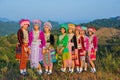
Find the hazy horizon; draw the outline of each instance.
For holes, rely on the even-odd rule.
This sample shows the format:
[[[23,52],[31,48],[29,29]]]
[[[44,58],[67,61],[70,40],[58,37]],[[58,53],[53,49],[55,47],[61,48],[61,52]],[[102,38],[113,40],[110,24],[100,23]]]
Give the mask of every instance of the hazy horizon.
[[[120,0],[96,0],[75,0],[77,1],[69,0],[58,0],[60,1],[54,0],[0,0],[0,11],[1,9],[0,17],[3,18],[5,17],[6,18],[13,21],[19,20],[23,18],[26,18],[31,20],[36,19],[42,19],[40,20],[44,21],[50,20],[59,22],[61,23],[64,22],[76,22],[74,23],[88,22],[97,19],[107,18],[119,16],[120,10],[120,4],[119,6]]]

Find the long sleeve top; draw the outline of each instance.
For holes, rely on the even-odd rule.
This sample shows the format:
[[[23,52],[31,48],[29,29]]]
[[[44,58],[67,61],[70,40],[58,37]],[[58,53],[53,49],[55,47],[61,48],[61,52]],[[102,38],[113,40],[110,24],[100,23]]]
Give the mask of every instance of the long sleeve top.
[[[93,36],[89,37],[89,51],[92,49],[96,51],[97,51],[98,47],[98,39],[96,35],[91,35]]]
[[[24,34],[22,29],[19,29],[17,33],[17,37],[20,44],[21,45],[23,45],[24,41],[23,42],[24,38]],[[28,32],[29,34],[29,31]]]
[[[41,48],[45,47],[46,44],[44,34],[42,31],[39,31],[39,35],[38,39],[41,40],[41,43],[39,47]],[[30,47],[34,38],[33,32],[32,30],[29,34],[29,45]]]

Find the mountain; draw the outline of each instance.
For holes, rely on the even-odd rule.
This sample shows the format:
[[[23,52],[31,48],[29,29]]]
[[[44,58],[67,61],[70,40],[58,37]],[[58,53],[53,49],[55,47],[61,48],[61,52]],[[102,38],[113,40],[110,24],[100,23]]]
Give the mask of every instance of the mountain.
[[[9,22],[10,20],[6,18],[0,18],[0,21],[5,22]]]
[[[102,27],[98,30],[97,30],[96,34],[99,40],[99,44],[110,44],[111,42],[114,43],[115,42],[118,44],[120,41],[120,30],[115,28],[112,28]],[[117,42],[118,42],[118,43],[117,43]]]
[[[19,24],[16,22],[4,22],[0,21],[0,35],[2,35],[2,36],[14,33],[16,33],[19,28]]]
[[[89,26],[87,27],[92,26],[93,26],[99,29],[99,28],[103,27],[114,28],[112,27],[117,28],[119,28],[120,30],[120,16],[116,16],[118,17],[114,17],[103,19],[97,19],[93,21],[86,23],[79,23],[80,25]],[[14,33],[16,33],[20,26],[19,27],[18,21],[10,21],[9,19],[5,18],[0,18],[0,35],[2,35],[2,36]],[[49,23],[50,21],[53,27],[52,31],[53,30],[57,30],[56,31],[59,29],[59,25],[60,25],[57,21],[53,21],[49,20],[48,19]],[[31,25],[30,28],[30,30],[34,27]],[[43,28],[43,23],[42,25],[42,30]],[[71,21],[70,23],[72,23]]]
[[[12,21],[4,22],[6,21],[0,21],[0,36],[3,36],[14,33],[17,33],[17,31],[20,27],[18,22]],[[59,29],[59,23],[58,22],[49,20],[49,22],[51,22],[53,29],[51,30],[58,29]],[[33,26],[31,22],[31,24],[29,30],[32,30]],[[41,29],[43,30],[43,24],[42,25]],[[45,22],[41,22],[43,23]]]
[[[116,16],[118,17],[114,17],[102,19],[97,19],[90,22],[81,24],[82,25],[90,26],[101,27],[101,26],[104,27],[115,27],[120,28],[120,16]]]
[[[116,16],[118,17],[112,17],[108,19],[116,20],[120,20],[120,16]]]

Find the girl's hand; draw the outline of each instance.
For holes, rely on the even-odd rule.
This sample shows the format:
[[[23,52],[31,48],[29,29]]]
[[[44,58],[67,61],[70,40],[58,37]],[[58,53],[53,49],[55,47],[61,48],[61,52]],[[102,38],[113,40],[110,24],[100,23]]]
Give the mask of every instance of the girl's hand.
[[[86,55],[86,51],[84,51],[84,55]]]
[[[57,47],[57,52],[59,55],[59,49]]]
[[[32,49],[28,48],[28,54],[31,54],[31,50]]]
[[[42,54],[46,53],[45,52],[44,48],[43,50],[42,48]]]
[[[50,50],[46,49],[46,53],[50,52],[48,51]]]
[[[60,51],[60,53],[61,55],[64,48],[61,48]]]
[[[88,52],[88,56],[90,56],[90,52]]]
[[[96,51],[94,53],[96,56]]]
[[[78,54],[75,50],[75,58],[78,59]]]
[[[78,59],[78,54],[75,54],[75,58]]]
[[[62,49],[60,49],[59,54],[62,54]]]

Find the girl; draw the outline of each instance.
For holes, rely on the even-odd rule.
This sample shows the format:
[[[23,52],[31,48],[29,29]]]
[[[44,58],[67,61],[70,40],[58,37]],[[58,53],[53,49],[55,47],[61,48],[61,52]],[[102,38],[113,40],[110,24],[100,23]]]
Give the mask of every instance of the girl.
[[[27,63],[28,59],[28,56],[30,52],[30,49],[28,47],[28,41],[29,43],[28,36],[28,28],[30,25],[30,21],[26,19],[22,19],[20,22],[20,24],[21,28],[18,30],[17,35],[19,43],[19,45],[21,48],[21,53],[18,55],[15,56],[19,59],[20,59],[20,74],[26,76],[27,75],[26,68]]]
[[[96,69],[93,61],[97,60],[96,59],[96,54],[98,46],[98,40],[95,34],[96,30],[94,27],[90,27],[89,29],[88,27],[89,39],[89,46],[88,53],[90,61],[90,64],[92,68],[91,67],[91,72],[94,73],[96,72]]]
[[[77,64],[77,72],[80,73],[82,72],[83,68],[83,60],[85,60],[85,51],[84,40],[83,36],[79,35],[81,34],[80,30],[81,32],[81,27],[79,26],[76,27],[76,31],[77,45],[78,57],[78,61],[79,67]]]
[[[74,72],[74,64],[75,66],[74,62],[76,58],[75,55],[75,49],[77,49],[77,45],[76,36],[74,35],[75,25],[73,24],[68,24],[68,29],[69,27],[68,33],[69,41],[68,46],[69,50],[70,58],[67,63],[67,64],[69,67],[69,72],[72,73]]]
[[[61,70],[63,72],[67,71],[66,70],[66,59],[67,61],[70,57],[68,47],[68,37],[67,32],[68,28],[68,24],[61,24],[61,34],[58,39],[57,44],[58,45],[57,49],[57,53],[62,55],[62,60],[63,62]]]
[[[52,70],[53,66],[52,59],[51,52],[54,51],[54,47],[53,49],[54,45],[54,37],[50,32],[52,28],[52,26],[50,22],[45,22],[44,25],[44,32],[45,36],[46,46],[44,49],[44,54],[43,52],[44,58],[44,63],[45,69],[45,73],[50,74],[48,75],[52,74]]]
[[[88,53],[89,43],[89,39],[86,35],[87,31],[87,27],[83,26],[80,28],[82,28],[81,35],[82,36],[84,37],[84,43],[86,52],[87,54]],[[84,64],[85,62],[84,67],[84,71],[87,71],[87,67],[88,57],[86,53],[85,58],[85,60]]]
[[[38,63],[43,60],[42,54],[42,50],[44,46],[45,48],[45,42],[44,33],[40,30],[39,30],[41,26],[41,21],[39,20],[33,20],[33,31],[30,32],[29,37],[29,45],[31,49],[30,61],[31,63],[31,68],[33,68],[37,69],[38,74],[41,75],[42,73],[41,65]]]

